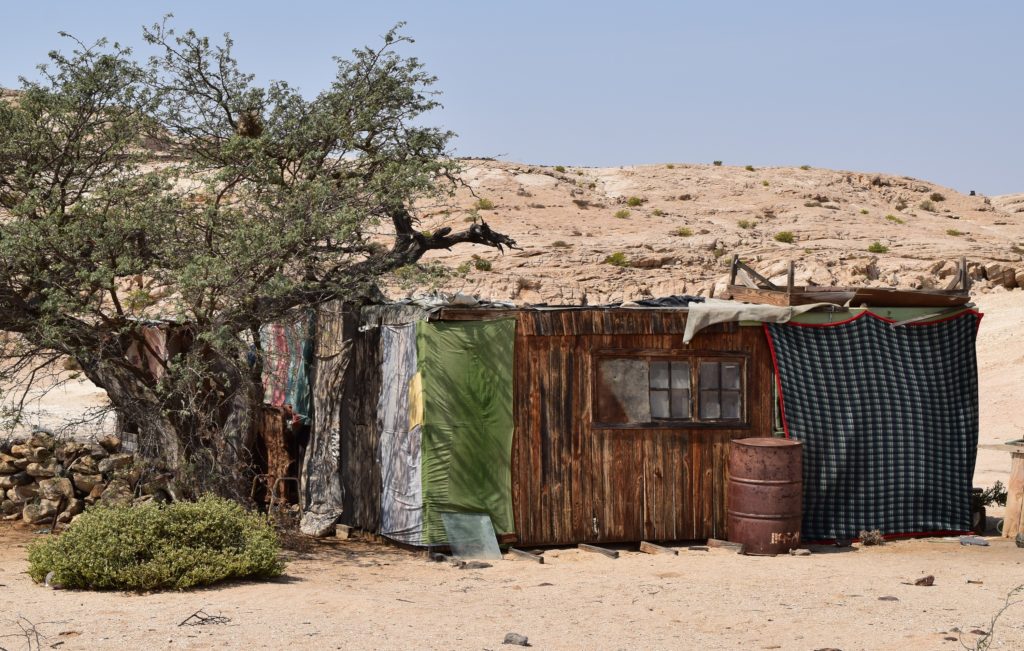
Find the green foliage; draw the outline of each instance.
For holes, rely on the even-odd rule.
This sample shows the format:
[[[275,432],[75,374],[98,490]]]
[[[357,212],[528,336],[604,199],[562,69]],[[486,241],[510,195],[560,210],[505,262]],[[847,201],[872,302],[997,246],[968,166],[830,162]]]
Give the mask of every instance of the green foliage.
[[[652,210],[651,214],[654,216],[659,217],[664,216],[667,214],[662,210],[657,208]]]
[[[714,166],[722,166],[723,162],[724,161],[718,160],[713,161],[713,163]]]
[[[627,205],[631,207],[638,207],[642,205],[646,202],[646,199],[634,196],[630,196],[627,200]]]
[[[688,227],[680,227],[676,229],[670,234],[680,237],[689,237],[693,235],[692,229]]]
[[[936,208],[932,201],[928,200],[924,200],[918,204],[918,207],[923,210],[930,212],[936,212]]]
[[[674,169],[675,167],[675,165],[671,163],[666,164],[666,166],[667,169]]]
[[[148,591],[166,589],[182,590],[232,579],[264,579],[279,576],[285,569],[275,531],[262,517],[247,512],[234,502],[207,496],[196,502],[179,502],[164,506],[153,502],[142,505],[114,507],[100,506],[88,510],[64,533],[31,546],[29,552],[29,575],[37,582],[42,582],[49,572],[54,572],[53,582],[72,589]]]
[[[806,171],[811,169],[811,166],[807,165],[801,165],[799,169]]]
[[[767,187],[769,186],[769,182],[767,180],[763,180],[762,182],[762,186]]]
[[[877,241],[876,241],[868,246],[867,250],[872,253],[879,254],[883,254],[888,252],[889,248]]]
[[[473,259],[473,265],[476,270],[483,271],[492,271],[492,263],[488,260],[480,257],[474,254]]]
[[[901,224],[899,225],[905,224],[905,220],[901,218],[891,214],[886,214],[885,219],[896,224]]]
[[[958,237],[963,235],[965,234],[961,231],[956,229],[947,229],[946,234],[953,237]]]
[[[566,168],[562,165],[558,165],[554,167],[555,172],[564,173],[566,172]]]
[[[934,202],[940,202],[945,201],[945,196],[938,192],[934,192],[929,195],[929,199]]]
[[[606,257],[603,262],[610,265],[618,267],[628,267],[632,265],[625,254],[621,252],[615,252]]]
[[[792,232],[788,231],[780,231],[774,235],[774,239],[779,242],[786,243],[793,243],[795,240],[795,236]]]
[[[614,213],[614,217],[620,219],[624,219],[628,218],[631,214],[629,210],[625,209],[620,209]]]
[[[866,209],[861,209],[860,212],[860,214],[865,215],[869,214],[869,211]]]
[[[490,199],[484,198],[480,198],[474,203],[474,208],[478,210],[492,210],[495,208],[495,204]]]
[[[738,221],[738,226],[742,229],[746,230],[751,229],[756,226],[756,222],[751,220],[743,219]]]
[[[756,171],[755,170],[755,168],[751,165],[747,165],[743,168],[747,171],[752,172]]]

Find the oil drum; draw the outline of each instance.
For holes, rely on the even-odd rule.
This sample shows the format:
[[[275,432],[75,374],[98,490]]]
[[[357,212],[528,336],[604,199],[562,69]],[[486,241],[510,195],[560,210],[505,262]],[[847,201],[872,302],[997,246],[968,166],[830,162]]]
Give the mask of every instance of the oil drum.
[[[802,445],[794,440],[777,438],[748,438],[731,440],[728,466],[729,478],[727,489],[727,532],[729,541],[742,544],[744,553],[758,555],[771,555],[785,553],[799,546],[802,514]]]

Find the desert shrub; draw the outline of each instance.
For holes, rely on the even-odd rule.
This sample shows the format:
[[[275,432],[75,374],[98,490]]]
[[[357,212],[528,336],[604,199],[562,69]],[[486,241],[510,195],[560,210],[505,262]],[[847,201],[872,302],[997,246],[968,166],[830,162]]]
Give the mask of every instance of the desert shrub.
[[[492,271],[492,264],[489,260],[482,258],[478,256],[473,256],[473,265],[476,270],[483,271]]]
[[[905,220],[901,218],[891,214],[886,214],[885,219],[889,221],[900,225],[905,224]]]
[[[627,200],[627,205],[631,207],[638,207],[642,205],[646,200],[640,197],[631,196]]]
[[[666,214],[663,210],[659,209],[653,209],[651,214],[654,216],[659,217],[663,216]]]
[[[946,232],[947,235],[954,237],[958,237],[963,235],[964,233],[963,232],[956,229],[948,229]]]
[[[811,166],[807,165],[802,165],[801,164],[800,169],[806,171],[811,169]]]
[[[478,210],[491,210],[495,208],[495,204],[489,199],[485,198],[481,198],[476,201],[474,208]]]
[[[779,242],[786,243],[792,243],[795,241],[795,237],[793,233],[789,231],[782,231],[774,234],[774,239]]]
[[[894,206],[897,211],[901,211],[907,208],[907,204],[904,200],[900,199]]]
[[[589,182],[587,186],[589,190],[590,189],[596,189],[596,182]]]
[[[816,200],[810,200],[803,203],[804,207],[814,208],[815,207],[819,207],[821,206],[821,202]]]
[[[667,169],[674,169],[675,167],[675,165],[671,163],[668,163],[666,166]]]
[[[554,167],[555,171],[558,172],[562,173],[566,172],[566,168],[562,165],[558,165]]]
[[[945,200],[945,198],[943,194],[936,192],[929,194],[929,199],[934,202],[941,202]]]
[[[692,229],[687,227],[681,227],[674,230],[671,234],[676,236],[683,237],[689,237],[693,235]]]
[[[630,215],[630,211],[626,209],[620,209],[614,213],[614,217],[620,219],[627,219]]]
[[[744,169],[747,171],[751,172],[755,171],[755,168],[751,165],[746,165]]]
[[[556,248],[567,248],[571,246],[570,244],[563,240],[555,240],[551,245],[551,247]]]
[[[764,187],[768,187],[769,186],[769,182],[766,180],[764,180],[763,179],[762,184]]]
[[[693,195],[689,193],[684,193],[686,194],[679,195],[679,200],[682,201],[686,201],[693,200]]]
[[[756,224],[756,222],[747,219],[743,219],[738,221],[738,225],[740,228],[745,230],[753,228]]]
[[[860,212],[860,214],[865,215],[869,214],[869,211],[866,209],[861,209]]]
[[[714,166],[722,166],[723,162],[724,161],[718,160],[713,161],[713,163]]]
[[[606,257],[603,263],[619,267],[630,267],[630,262],[624,253],[620,252],[615,252]]]
[[[934,212],[937,210],[931,200],[924,200],[918,204],[919,208],[926,211],[930,212]]]
[[[868,246],[867,250],[872,253],[881,254],[887,253],[889,251],[888,247],[884,245],[877,241],[876,241]]]
[[[153,502],[135,506],[98,506],[87,511],[64,533],[31,546],[29,552],[29,574],[34,581],[42,582],[50,571],[54,573],[51,582],[73,589],[146,591],[164,589],[186,589],[231,579],[276,577],[281,574],[285,566],[279,555],[280,546],[274,529],[261,517],[246,511],[236,503],[208,495],[195,502],[178,502],[164,506]]]

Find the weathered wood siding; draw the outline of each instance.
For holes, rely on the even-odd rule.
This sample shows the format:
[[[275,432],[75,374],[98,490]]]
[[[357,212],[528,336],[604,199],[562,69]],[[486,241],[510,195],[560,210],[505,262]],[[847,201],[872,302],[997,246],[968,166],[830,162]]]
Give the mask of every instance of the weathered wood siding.
[[[379,457],[379,430],[377,422],[377,407],[381,386],[380,329],[376,328],[363,332],[354,331],[359,322],[353,318],[346,324],[347,336],[352,338],[352,357],[349,371],[346,375],[341,410],[340,469],[344,499],[341,523],[375,532],[380,529],[380,502],[381,480]]]
[[[600,310],[519,312],[516,343],[515,410],[516,433],[513,444],[513,497],[517,534],[522,544],[561,544],[650,540],[689,540],[725,536],[725,495],[728,442],[734,438],[770,435],[773,416],[770,355],[762,328],[726,324],[699,333],[688,347],[681,342],[686,315],[676,310]],[[614,351],[675,351],[743,354],[747,358],[746,426],[676,426],[661,428],[595,427],[592,417],[594,356]]]

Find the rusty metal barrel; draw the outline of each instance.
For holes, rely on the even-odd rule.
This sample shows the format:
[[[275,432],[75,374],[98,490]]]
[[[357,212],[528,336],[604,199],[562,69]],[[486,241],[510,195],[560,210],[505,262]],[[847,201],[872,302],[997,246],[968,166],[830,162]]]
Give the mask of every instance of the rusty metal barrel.
[[[728,466],[729,478],[727,489],[727,540],[742,544],[744,553],[758,555],[771,555],[785,553],[799,546],[802,514],[802,447],[800,443],[789,439],[771,438],[748,438],[731,440]]]

